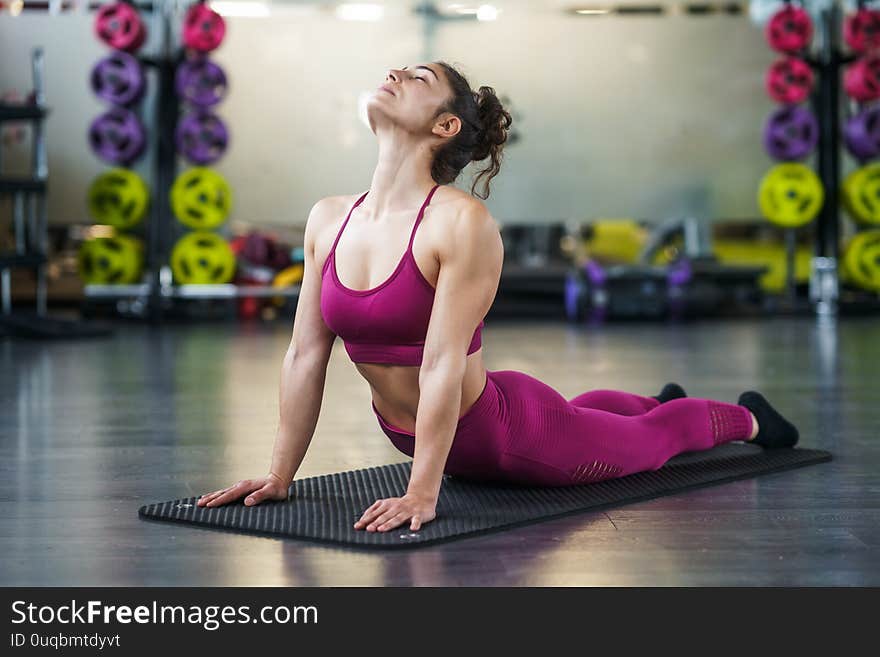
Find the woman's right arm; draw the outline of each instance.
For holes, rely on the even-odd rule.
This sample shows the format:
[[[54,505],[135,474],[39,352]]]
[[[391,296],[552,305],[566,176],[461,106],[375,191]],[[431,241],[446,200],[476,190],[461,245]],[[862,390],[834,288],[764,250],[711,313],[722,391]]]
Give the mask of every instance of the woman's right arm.
[[[329,221],[336,203],[331,199],[323,199],[312,206],[306,226],[304,242],[304,272],[296,307],[292,336],[282,364],[279,401],[280,416],[269,473],[264,477],[239,481],[232,486],[203,496],[198,501],[199,506],[216,507],[247,496],[244,504],[251,505],[270,499],[286,499],[289,485],[305,456],[316,426],[322,401],[327,365],[336,335],[324,323],[320,310],[321,272],[315,258],[315,241],[323,226]]]

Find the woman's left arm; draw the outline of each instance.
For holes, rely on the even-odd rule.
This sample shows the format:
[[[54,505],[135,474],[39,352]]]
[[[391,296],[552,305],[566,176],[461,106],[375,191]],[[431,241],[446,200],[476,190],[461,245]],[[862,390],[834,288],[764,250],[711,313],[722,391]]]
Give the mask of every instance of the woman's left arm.
[[[417,410],[413,464],[406,496],[377,501],[354,527],[382,531],[390,530],[410,520],[410,528],[415,531],[425,522],[432,521],[442,481],[443,471],[456,430],[461,402],[461,389],[467,363],[467,350],[477,326],[490,309],[496,294],[503,262],[503,246],[498,223],[480,202],[469,202],[464,210],[449,218],[448,234],[437,251],[440,267],[419,376],[419,401]]]

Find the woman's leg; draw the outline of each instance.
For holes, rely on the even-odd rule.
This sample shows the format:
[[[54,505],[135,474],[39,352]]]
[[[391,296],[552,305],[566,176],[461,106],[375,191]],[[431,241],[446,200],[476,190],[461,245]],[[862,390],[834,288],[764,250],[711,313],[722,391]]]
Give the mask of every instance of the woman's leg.
[[[695,398],[673,399],[639,415],[628,416],[597,409],[575,406],[541,381],[519,372],[503,372],[496,380],[510,409],[509,438],[501,465],[509,480],[544,485],[567,485],[591,482],[659,468],[669,459],[682,452],[704,450],[725,442],[748,439],[752,431],[751,414],[746,407],[709,399]]]
[[[626,392],[606,389],[599,389],[583,393],[569,400],[570,404],[582,408],[592,408],[627,416],[641,415],[657,407],[660,403],[657,399]]]

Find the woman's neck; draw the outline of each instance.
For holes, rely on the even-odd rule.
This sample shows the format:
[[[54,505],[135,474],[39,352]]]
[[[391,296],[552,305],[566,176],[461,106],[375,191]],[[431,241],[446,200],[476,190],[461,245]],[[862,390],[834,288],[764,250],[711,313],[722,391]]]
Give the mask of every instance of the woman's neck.
[[[379,156],[372,178],[368,194],[362,205],[368,214],[374,216],[410,211],[414,207],[420,206],[428,192],[436,184],[430,174],[433,155],[424,142],[420,145],[411,143],[406,143],[400,138],[389,137],[379,140]]]

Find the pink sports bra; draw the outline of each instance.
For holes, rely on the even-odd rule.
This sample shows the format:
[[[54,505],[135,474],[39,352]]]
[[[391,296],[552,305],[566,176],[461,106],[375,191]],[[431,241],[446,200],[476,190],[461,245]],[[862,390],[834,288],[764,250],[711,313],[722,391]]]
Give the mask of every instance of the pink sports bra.
[[[351,208],[336,237],[323,266],[320,307],[325,324],[342,339],[351,361],[415,366],[421,364],[425,340],[432,309],[435,290],[420,271],[411,250],[416,231],[426,208],[439,185],[435,185],[422,205],[414,224],[406,251],[394,271],[386,281],[369,290],[353,290],[343,285],[338,278],[335,255],[336,245],[353,211],[369,193],[364,193]],[[471,354],[481,347],[482,320],[474,332],[467,354]]]

